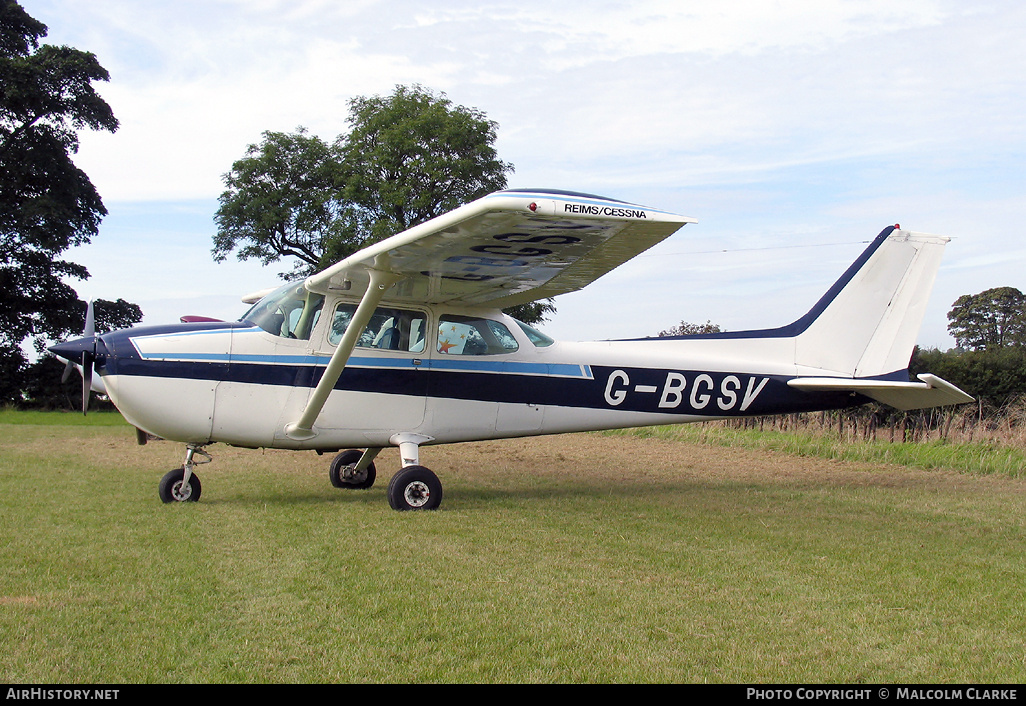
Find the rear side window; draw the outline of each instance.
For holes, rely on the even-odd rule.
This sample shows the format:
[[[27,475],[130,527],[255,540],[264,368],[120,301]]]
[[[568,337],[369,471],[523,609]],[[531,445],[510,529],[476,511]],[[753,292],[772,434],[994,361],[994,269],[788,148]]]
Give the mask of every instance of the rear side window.
[[[437,352],[448,355],[492,355],[515,352],[519,347],[513,335],[505,325],[497,321],[476,317],[446,315],[439,320]]]

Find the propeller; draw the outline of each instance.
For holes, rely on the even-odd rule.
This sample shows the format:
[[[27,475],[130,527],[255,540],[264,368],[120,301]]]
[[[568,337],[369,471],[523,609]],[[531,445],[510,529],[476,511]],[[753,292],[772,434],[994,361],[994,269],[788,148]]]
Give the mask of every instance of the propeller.
[[[95,334],[95,322],[93,306],[91,300],[87,306],[86,318],[82,339],[50,347],[50,351],[63,358],[67,361],[62,377],[62,383],[66,382],[73,368],[79,365],[83,382],[82,389],[82,412],[86,415],[92,388],[94,363],[97,356],[97,338]]]

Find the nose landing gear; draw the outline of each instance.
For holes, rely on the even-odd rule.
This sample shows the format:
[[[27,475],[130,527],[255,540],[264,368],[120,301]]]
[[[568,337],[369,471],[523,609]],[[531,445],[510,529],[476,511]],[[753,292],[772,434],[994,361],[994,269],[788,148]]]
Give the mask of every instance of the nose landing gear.
[[[198,477],[193,472],[194,466],[212,462],[212,457],[197,444],[189,444],[187,448],[186,460],[182,467],[169,471],[161,480],[158,487],[159,496],[163,503],[180,502],[194,502],[199,500],[201,492],[201,485]],[[199,460],[194,459],[197,454],[204,458]]]

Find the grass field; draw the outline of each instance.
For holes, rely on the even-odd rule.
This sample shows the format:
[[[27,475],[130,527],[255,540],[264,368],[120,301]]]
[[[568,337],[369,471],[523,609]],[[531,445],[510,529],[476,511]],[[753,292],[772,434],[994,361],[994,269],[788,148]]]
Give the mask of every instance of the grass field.
[[[1022,682],[1026,676],[1026,529],[1026,480],[999,473],[984,475],[832,459],[650,436],[584,434],[424,449],[421,459],[441,476],[447,495],[438,513],[398,513],[389,509],[383,490],[399,458],[388,449],[378,458],[379,483],[369,491],[338,491],[327,482],[327,455],[211,447],[215,462],[199,469],[204,486],[201,503],[163,506],[155,491],[161,474],[182,462],[182,446],[165,442],[136,447],[133,430],[109,415],[25,415],[0,414],[0,679],[8,683],[280,682]]]

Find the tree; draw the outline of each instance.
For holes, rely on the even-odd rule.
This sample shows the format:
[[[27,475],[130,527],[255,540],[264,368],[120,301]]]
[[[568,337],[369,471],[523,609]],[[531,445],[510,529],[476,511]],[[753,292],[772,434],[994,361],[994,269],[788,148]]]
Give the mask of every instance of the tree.
[[[298,259],[295,274],[309,274],[349,255],[368,244],[390,236],[506,186],[506,175],[513,167],[498,160],[492,144],[496,136],[496,123],[486,120],[479,111],[459,106],[418,86],[398,87],[392,97],[360,97],[350,100],[350,131],[329,145],[300,126],[294,133],[265,132],[261,143],[248,146],[246,156],[236,162],[223,178],[226,186],[215,218],[214,259],[221,262],[234,250],[239,259],[255,258],[266,264],[285,258]]]
[[[297,261],[291,276],[306,276],[324,268],[370,244],[424,222],[492,192],[505,188],[512,165],[499,160],[494,146],[498,126],[478,110],[455,105],[443,94],[437,94],[419,86],[397,86],[391,96],[356,97],[350,101],[349,130],[329,145],[300,126],[294,133],[265,132],[261,143],[248,146],[246,156],[236,162],[223,178],[226,185],[214,220],[217,227],[212,254],[216,261],[224,261],[233,250],[239,259],[256,258],[266,265],[288,257]],[[509,312],[529,323],[538,323],[555,310],[550,300],[513,307]]]
[[[948,329],[960,348],[975,350],[1012,345],[1019,346],[1026,344],[1026,296],[1014,287],[1000,287],[986,290],[978,294],[960,296],[954,303],[947,316],[949,321]]]
[[[264,131],[262,143],[248,146],[246,156],[234,163],[230,172],[223,177],[227,188],[220,197],[220,206],[214,218],[218,230],[214,237],[214,261],[222,262],[235,249],[240,260],[254,258],[266,265],[286,257],[298,259],[293,276],[307,276],[361,248],[369,233],[368,220],[365,211],[344,199],[340,186],[341,166],[334,149],[301,127],[293,133]]]
[[[497,135],[497,123],[486,119],[482,111],[454,105],[444,94],[436,94],[418,85],[397,87],[391,96],[356,97],[349,102],[351,131],[335,141],[341,160],[345,194],[371,215],[372,239],[379,240],[417,225],[494,191],[507,188],[507,174],[513,171],[512,165],[499,160],[493,144]]]
[[[78,151],[78,130],[85,129],[116,131],[118,124],[109,105],[96,93],[92,82],[109,80],[109,75],[93,54],[64,46],[39,45],[39,40],[48,33],[45,25],[29,16],[14,0],[0,0],[0,243],[0,402],[19,399],[20,378],[27,360],[20,346],[30,336],[39,349],[45,339],[61,338],[74,330],[75,311],[79,301],[73,289],[62,281],[64,277],[87,278],[89,273],[80,265],[59,259],[68,248],[86,243],[96,234],[106,209],[87,175],[75,166],[70,156]]]
[[[138,305],[120,298],[115,301],[98,299],[93,302],[94,308],[94,327],[97,334],[129,328],[142,321],[143,313]],[[86,316],[85,307],[80,307],[83,324]]]
[[[349,102],[351,132],[335,141],[343,168],[344,193],[368,214],[370,222],[369,242],[376,242],[443,214],[473,200],[507,187],[507,174],[513,172],[513,165],[499,160],[494,146],[498,125],[478,110],[455,105],[442,93],[437,94],[419,85],[397,87],[391,96],[356,97]],[[551,299],[509,307],[505,312],[527,323],[542,323],[555,309]]]
[[[670,329],[659,332],[658,337],[670,337],[694,335],[698,334],[717,333],[722,331],[721,327],[708,321],[704,324],[697,324],[684,321]]]

